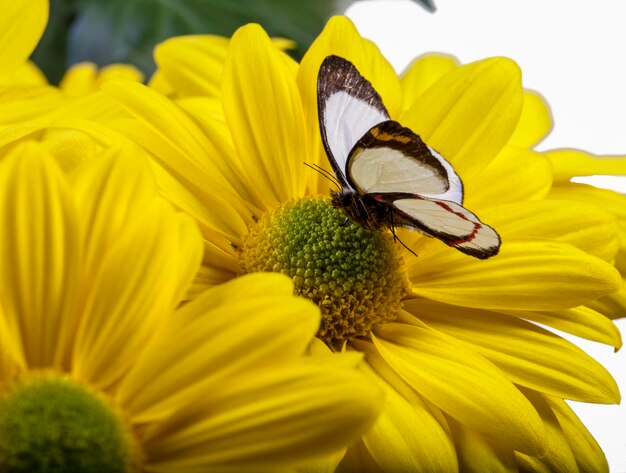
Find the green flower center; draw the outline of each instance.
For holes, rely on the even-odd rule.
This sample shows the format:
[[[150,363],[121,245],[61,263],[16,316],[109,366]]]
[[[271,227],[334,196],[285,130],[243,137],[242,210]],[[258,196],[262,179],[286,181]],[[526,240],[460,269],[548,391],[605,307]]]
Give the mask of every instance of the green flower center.
[[[25,380],[9,387],[6,391],[0,394],[0,470],[15,473],[62,473],[86,472],[101,473],[124,473],[133,471],[132,453],[137,450],[131,446],[130,435],[117,412],[97,395],[66,378],[49,376]]]
[[[328,198],[307,198],[294,202],[290,202],[271,212],[266,213],[259,221],[252,225],[240,251],[240,264],[245,273],[266,271],[279,272],[290,276],[294,281],[296,293],[310,299],[321,308],[323,319],[317,336],[334,350],[340,350],[345,341],[367,336],[373,325],[394,321],[401,307],[401,302],[408,290],[408,282],[404,269],[403,259],[390,235],[386,232],[368,230],[347,219],[343,212],[333,207]]]

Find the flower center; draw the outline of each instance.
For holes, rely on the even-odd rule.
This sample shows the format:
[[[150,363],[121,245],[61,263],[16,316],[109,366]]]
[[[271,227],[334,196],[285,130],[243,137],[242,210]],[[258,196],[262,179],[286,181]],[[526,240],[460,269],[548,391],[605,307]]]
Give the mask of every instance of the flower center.
[[[260,220],[251,226],[239,254],[240,264],[245,273],[265,271],[279,272],[290,276],[294,281],[296,293],[310,299],[322,309],[322,319],[318,337],[334,350],[340,350],[345,341],[366,336],[374,325],[394,321],[401,307],[401,302],[408,290],[408,280],[404,271],[403,259],[392,239],[386,232],[368,230],[347,219],[343,212],[333,207],[328,198],[307,198],[288,203],[273,211],[264,214]]]
[[[53,376],[41,376],[20,381],[10,386],[0,394],[0,470],[14,473],[63,472],[127,473],[134,470],[133,454],[138,450],[132,445],[132,439],[119,414],[99,396],[65,377]]]

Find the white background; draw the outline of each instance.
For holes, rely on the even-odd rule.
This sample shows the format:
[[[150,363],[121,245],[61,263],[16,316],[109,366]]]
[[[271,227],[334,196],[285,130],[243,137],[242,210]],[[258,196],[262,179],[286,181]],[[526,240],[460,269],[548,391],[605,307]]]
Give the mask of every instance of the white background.
[[[409,0],[371,0],[354,3],[346,12],[356,25],[362,35],[376,42],[397,71],[402,71],[414,57],[427,52],[442,52],[454,55],[464,63],[491,56],[503,55],[513,58],[522,68],[524,86],[540,92],[551,105],[555,125],[550,135],[536,149],[543,150],[566,147],[583,149],[599,155],[626,155],[626,0],[435,0],[438,10],[433,15]],[[611,473],[626,473],[626,406],[609,406],[572,403],[573,407],[606,452]],[[615,355],[610,347],[576,339],[576,343],[601,362],[617,379],[622,395],[626,397],[626,347]],[[599,178],[592,183],[626,193],[626,178]],[[626,339],[626,319],[616,321]]]

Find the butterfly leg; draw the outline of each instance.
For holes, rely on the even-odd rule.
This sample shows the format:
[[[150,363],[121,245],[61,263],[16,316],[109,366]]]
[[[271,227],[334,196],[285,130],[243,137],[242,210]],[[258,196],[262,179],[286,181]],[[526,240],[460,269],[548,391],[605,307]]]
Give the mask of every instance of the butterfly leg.
[[[411,249],[405,244],[404,244],[400,238],[396,235],[395,230],[394,216],[393,212],[390,212],[390,229],[392,233],[394,240],[394,244],[396,241],[398,242],[406,249],[415,256],[419,256]]]

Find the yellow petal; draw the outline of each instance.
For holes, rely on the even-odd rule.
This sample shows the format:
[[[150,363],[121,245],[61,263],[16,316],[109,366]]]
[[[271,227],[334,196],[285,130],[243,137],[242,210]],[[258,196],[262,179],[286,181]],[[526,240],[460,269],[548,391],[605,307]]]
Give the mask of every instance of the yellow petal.
[[[582,305],[601,296],[616,291],[621,285],[619,274],[611,265],[568,244],[541,240],[517,240],[508,242],[504,241],[499,254],[488,260],[476,260],[447,247],[428,253],[419,251],[420,257],[408,268],[414,294],[449,304],[478,308],[507,310],[513,307],[519,310],[560,310]],[[435,273],[428,268],[438,268]]]
[[[136,124],[126,121],[110,124],[153,153],[155,157],[165,168],[174,170],[191,183],[200,187],[207,185],[208,176],[214,181],[212,185],[221,186],[214,190],[228,189],[240,173],[240,169],[230,167],[232,163],[229,159],[217,159],[220,155],[220,151],[189,117],[172,102],[146,87],[129,81],[111,81],[103,85],[104,90],[115,99],[137,119]]]
[[[523,148],[532,148],[545,138],[552,128],[552,119],[550,109],[548,105],[540,94],[533,91],[525,90],[524,95],[522,111],[518,124],[509,140],[509,144]]]
[[[441,54],[430,54],[416,57],[401,75],[401,83],[403,95],[403,111],[409,108],[422,93],[443,76],[448,73],[459,67],[459,61],[452,56]]]
[[[149,461],[147,468],[151,471],[209,471],[214,469],[224,471],[275,471],[279,468],[309,461],[334,452],[353,442],[373,423],[383,399],[382,393],[371,385],[365,377],[350,369],[336,369],[303,364],[284,367],[262,368],[217,385],[210,383],[204,396],[186,404],[179,412],[146,433],[143,445]]]
[[[609,262],[613,261],[619,245],[617,220],[611,213],[595,205],[561,200],[541,200],[530,202],[523,202],[505,205],[481,211],[480,216],[497,230],[504,242],[511,241],[517,238],[544,238],[568,243],[590,254]]]
[[[303,466],[297,468],[297,473],[335,473],[337,470],[339,464],[342,460],[346,453],[346,449],[344,448],[331,455],[325,457],[310,464]]]
[[[373,341],[380,355],[401,377],[423,396],[447,414],[481,432],[505,439],[511,447],[519,451],[534,452],[541,448],[543,429],[539,417],[530,404],[498,368],[455,339],[430,328],[416,320],[415,325],[392,323],[377,328]]]
[[[604,175],[626,175],[626,157],[622,156],[595,156],[591,154],[580,150],[568,149],[556,150],[545,153],[548,158],[551,162],[554,170],[554,180],[560,182],[568,182],[572,177],[579,176]]]
[[[510,146],[505,146],[499,154],[474,178],[464,180],[464,204],[470,209],[479,209],[502,205],[506,203],[542,199],[546,196],[552,185],[552,170],[549,161],[539,153]]]
[[[66,94],[69,96],[79,96],[87,94],[96,90],[97,67],[95,63],[89,62],[82,62],[74,65],[67,70],[59,84],[59,88]]]
[[[344,457],[337,468],[337,473],[351,473],[355,472],[372,473],[385,473],[377,464],[361,439],[353,444],[348,448]]]
[[[541,417],[543,423],[546,428],[546,434],[544,438],[545,451],[538,455],[538,459],[548,467],[550,472],[559,473],[577,473],[578,469],[577,464],[567,439],[554,412],[543,395],[537,392],[527,389],[521,390],[533,405]]]
[[[462,178],[472,178],[485,167],[500,151],[508,141],[518,121],[522,106],[522,92],[519,67],[512,61],[505,58],[492,58],[465,65],[445,75],[420,96],[401,118],[401,123],[410,128],[454,165],[455,169]]]
[[[363,441],[374,461],[385,471],[403,471],[452,473],[458,470],[455,448],[447,432],[432,414],[427,406],[415,392],[407,386],[400,394],[395,388],[400,381],[396,381],[392,386],[364,363],[360,369],[368,375],[372,383],[384,390],[386,398],[383,410],[374,425],[363,435]],[[376,354],[374,346],[366,342],[358,342],[359,349],[367,352],[368,359],[373,365],[375,369],[385,365]],[[385,374],[398,377],[393,371]]]
[[[34,87],[21,90],[19,94],[13,94],[9,92],[5,100],[3,97],[2,108],[2,112],[0,115],[0,127],[12,126],[28,120],[39,120],[41,116],[50,112],[63,105],[63,97],[57,88],[45,86],[47,87]]]
[[[345,58],[354,64],[357,69],[372,85],[381,96],[386,107],[392,117],[397,116],[401,108],[401,89],[398,77],[393,68],[380,52],[377,46],[369,40],[363,38],[349,18],[342,16],[334,16],[327,23],[323,31],[312,44],[302,60],[298,73],[298,82],[305,106],[308,122],[317,125],[317,80],[320,67],[324,59],[330,55],[335,55]]]
[[[199,382],[217,382],[225,376],[258,366],[263,366],[302,354],[319,326],[319,311],[309,301],[292,296],[292,284],[288,278],[277,274],[256,274],[241,278],[207,291],[183,307],[151,344],[141,359],[121,384],[118,396],[122,404],[130,411],[137,422],[178,409],[197,393]],[[172,339],[186,341],[172,347]],[[285,294],[285,288],[291,291]]]
[[[173,308],[181,291],[179,279],[189,280],[191,276],[181,274],[183,270],[190,270],[188,251],[196,255],[197,264],[201,253],[201,238],[196,229],[195,240],[186,234],[192,227],[182,226],[178,215],[155,195],[150,205],[146,206],[141,214],[131,221],[127,221],[124,230],[111,245],[109,251],[101,253],[101,261],[84,308],[85,315],[76,338],[73,371],[76,376],[89,382],[92,386],[103,387],[110,385],[134,363],[134,359]],[[115,212],[118,206],[110,207],[108,212]],[[188,245],[184,248],[180,246],[183,242]]]
[[[546,400],[556,416],[556,417],[573,453],[580,472],[599,473],[608,473],[609,469],[606,458],[602,450],[596,441],[569,406],[562,400],[546,396]]]
[[[18,0],[3,3],[2,14],[0,18],[0,79],[9,74],[28,59],[38,42],[46,26],[49,11],[48,0]]]
[[[118,63],[114,63],[106,66],[101,69],[97,81],[99,86],[103,83],[112,80],[128,80],[136,82],[142,82],[144,79],[144,74],[136,67],[130,64]]]
[[[79,168],[72,176],[72,185],[75,193],[78,210],[81,217],[81,231],[84,241],[85,279],[91,281],[100,265],[104,256],[115,244],[130,222],[140,217],[156,197],[156,185],[150,173],[145,152],[131,142],[122,146],[110,148],[91,162]]]
[[[503,371],[509,379],[518,384],[562,398],[597,403],[615,403],[619,401],[619,393],[617,385],[607,370],[600,364],[573,344],[554,334],[533,324],[520,319],[486,311],[444,305],[431,301],[414,299],[405,302],[405,309],[431,327],[466,343],[472,350],[486,358]]]
[[[154,56],[159,72],[171,87],[175,88],[177,97],[200,96],[220,96],[221,82],[225,59],[227,55],[229,40],[223,37],[212,35],[188,35],[184,36],[171,38],[160,43],[154,48]]]
[[[588,307],[582,306],[571,309],[558,311],[508,311],[507,314],[547,325],[554,328],[586,339],[595,341],[613,346],[618,349],[622,346],[622,340],[619,330],[616,325],[603,314]]]
[[[449,421],[458,455],[461,471],[465,473],[481,473],[485,472],[496,473],[518,473],[517,464],[512,450],[503,445],[497,439],[489,438],[472,428],[469,428],[461,423],[450,418]]]
[[[37,87],[39,86],[44,87],[49,85],[47,79],[42,71],[31,61],[27,61],[18,66],[16,70],[11,74],[9,74],[2,79],[7,83],[13,84],[21,88],[25,86],[28,87]]]
[[[621,287],[617,292],[600,298],[588,304],[590,308],[599,312],[610,319],[614,319],[621,318],[626,316],[626,280],[622,279]]]
[[[225,115],[233,136],[233,141],[246,173],[254,177],[254,186],[262,190],[265,208],[272,208],[283,202],[304,196],[306,184],[305,176],[309,169],[302,163],[310,161],[307,135],[301,101],[295,80],[295,63],[275,47],[260,26],[252,24],[240,28],[233,36],[224,72],[222,95]]]
[[[77,307],[80,278],[80,237],[76,208],[68,185],[52,158],[41,145],[34,142],[26,142],[15,147],[11,153],[3,159],[0,169],[0,226],[3,230],[3,236],[0,240],[0,269],[1,273],[0,298],[3,316],[0,321],[2,337],[10,337],[13,342],[3,347],[13,349],[12,355],[19,364],[35,368],[59,366],[66,362],[77,320]]]

